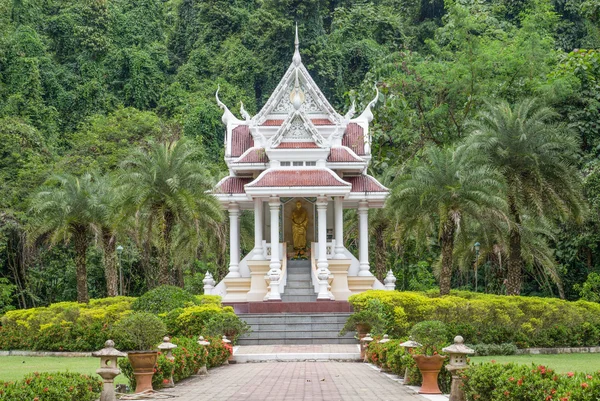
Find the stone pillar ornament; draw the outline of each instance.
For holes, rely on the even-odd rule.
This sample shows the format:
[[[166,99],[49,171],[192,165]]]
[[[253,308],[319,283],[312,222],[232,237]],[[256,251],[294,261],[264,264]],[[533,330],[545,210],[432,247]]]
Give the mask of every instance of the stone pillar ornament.
[[[405,348],[408,353],[412,355],[414,349],[422,346],[423,345],[409,338],[409,340],[398,345]],[[403,385],[408,385],[410,380],[408,373],[409,372],[408,367],[405,370],[403,381]]]
[[[263,238],[263,225],[264,221],[263,212],[263,202],[261,198],[254,198],[254,219],[255,243],[254,250],[252,258],[254,260],[264,260],[262,244]]]
[[[222,342],[226,345],[231,345],[231,341],[225,336],[227,335],[223,335],[222,338]],[[230,360],[234,359],[233,358],[233,353],[231,353],[227,360],[224,363],[224,365],[228,365]]]
[[[239,218],[240,212],[239,205],[235,202],[231,202],[228,208],[229,212],[230,228],[230,260],[228,278],[237,278],[241,277],[239,270],[239,251],[240,247],[239,236]]]
[[[359,217],[359,269],[358,276],[372,276],[370,269],[368,247],[369,236],[368,229],[368,213],[369,209],[367,200],[359,201],[358,213]]]
[[[114,343],[111,339],[105,342],[105,348],[97,352],[92,353],[92,356],[100,358],[100,368],[95,372],[103,378],[103,387],[100,398],[100,401],[116,401],[116,397],[114,383],[114,378],[120,374],[121,372],[117,364],[117,359],[121,357],[125,357],[128,355],[119,351],[114,348]]]
[[[360,356],[363,361],[363,362],[367,362],[367,360],[366,351],[369,345],[373,340],[372,336],[371,338],[371,333],[369,333],[364,337],[360,338],[360,347],[361,353],[360,351]]]
[[[329,293],[329,281],[330,272],[328,268],[329,264],[327,260],[327,238],[326,234],[327,214],[327,198],[324,196],[319,196],[316,203],[318,215],[318,246],[317,277],[319,281],[319,290],[317,300],[331,300]]]
[[[170,337],[165,336],[162,343],[158,345],[158,349],[164,354],[165,354],[165,358],[171,361],[176,360],[172,353],[173,348],[174,350],[178,346],[172,343]],[[169,382],[164,384],[164,387],[169,387],[167,388],[176,387],[173,380],[174,366],[170,373]]]
[[[449,401],[465,401],[465,396],[462,384],[462,372],[468,368],[467,359],[468,355],[473,355],[475,351],[464,345],[464,340],[462,336],[456,336],[454,339],[454,344],[442,349],[445,353],[449,354],[450,358],[449,362],[446,368],[452,375],[451,391]]]
[[[391,269],[390,269],[387,274],[384,280],[384,282],[385,290],[390,291],[396,290],[395,289],[396,278],[394,275]]]
[[[334,198],[335,228],[335,259],[346,259],[343,235],[343,197],[339,196]]]
[[[202,346],[205,353],[205,361],[208,354],[208,351],[206,350],[206,346],[210,345],[210,342],[205,340],[203,336],[201,334],[198,339],[197,343]],[[197,373],[197,375],[207,375],[208,373],[207,367],[205,363],[204,365],[200,367]]]
[[[281,263],[279,259],[279,227],[280,199],[277,197],[272,197],[269,199],[269,203],[271,222],[271,251],[270,268],[268,275],[270,283],[269,285],[270,291],[268,297],[268,301],[281,301],[281,297],[279,291],[279,281],[281,277]]]
[[[216,282],[215,281],[211,273],[207,271],[203,280],[204,287],[203,287],[205,296],[206,295],[210,295],[211,294]]]

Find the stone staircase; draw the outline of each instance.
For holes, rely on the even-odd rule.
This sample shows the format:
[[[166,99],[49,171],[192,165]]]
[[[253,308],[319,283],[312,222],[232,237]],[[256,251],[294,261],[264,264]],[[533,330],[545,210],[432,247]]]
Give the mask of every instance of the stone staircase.
[[[312,282],[311,271],[311,265],[309,260],[289,260],[287,267],[287,282],[284,293],[282,295],[282,302],[314,302],[317,298]]]
[[[359,343],[354,337],[354,333],[350,332],[341,337],[337,335],[344,325],[350,313],[341,313],[289,313],[267,314],[239,314],[240,318],[250,325],[252,332],[238,340],[238,345],[261,345],[284,344],[355,344]]]

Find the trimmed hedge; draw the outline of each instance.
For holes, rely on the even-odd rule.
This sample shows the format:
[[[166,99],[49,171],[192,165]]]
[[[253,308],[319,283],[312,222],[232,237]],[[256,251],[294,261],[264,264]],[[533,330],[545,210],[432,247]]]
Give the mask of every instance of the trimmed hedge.
[[[174,309],[182,308],[199,304],[199,299],[184,289],[175,286],[163,285],[149,291],[145,293],[134,301],[131,306],[134,311],[139,311],[157,314],[166,313]]]
[[[70,372],[60,373],[52,372],[54,373],[34,373],[21,380],[13,382],[0,382],[0,400],[7,401],[22,401],[26,400],[43,401],[93,401],[98,399],[102,388],[102,383],[99,379],[88,376]]]
[[[179,346],[173,350],[174,361],[170,361],[160,352],[155,367],[155,372],[153,378],[153,389],[161,389],[169,380],[170,373],[174,367],[173,378],[175,383],[196,374],[200,367],[206,365],[209,369],[221,365],[228,359],[232,352],[232,347],[223,343],[220,337],[209,337],[205,339],[211,343],[205,348],[197,343],[197,338],[176,337],[171,339],[171,342]],[[135,389],[136,383],[130,361],[126,358],[119,359],[119,367],[130,382],[130,387]]]
[[[104,343],[110,338],[115,340],[117,348],[124,350],[131,348],[131,344],[124,343],[121,336],[113,331],[113,327],[124,318],[133,312],[132,306],[137,299],[129,297],[115,297],[91,300],[87,305],[74,302],[63,302],[44,307],[10,311],[0,318],[0,349],[7,350],[72,351],[95,351],[104,348]],[[234,343],[243,332],[249,331],[249,326],[239,319],[231,307],[222,307],[219,296],[190,296],[195,300],[191,305],[184,308],[177,308],[158,315],[167,327],[167,333],[171,336],[221,336],[225,333]],[[154,296],[162,291],[154,291]],[[166,292],[171,293],[170,288]]]
[[[543,400],[572,401],[592,401],[600,399],[600,373],[596,372],[591,374],[577,373],[557,374],[551,369],[544,366],[508,364],[485,363],[472,366],[464,372],[463,380],[466,398],[470,401],[498,400],[515,401],[539,401]]]
[[[408,328],[419,322],[426,320],[438,320],[444,322],[449,328],[449,343],[457,333],[464,337],[466,344],[493,344],[512,343],[521,348],[534,347],[597,346],[600,342],[600,304],[592,302],[582,301],[571,302],[553,298],[490,295],[460,291],[453,291],[450,296],[441,297],[435,292],[371,291],[351,296],[349,300],[355,311],[367,310],[374,300],[383,305],[383,316],[386,322],[385,332],[392,337],[400,338],[407,335]]]

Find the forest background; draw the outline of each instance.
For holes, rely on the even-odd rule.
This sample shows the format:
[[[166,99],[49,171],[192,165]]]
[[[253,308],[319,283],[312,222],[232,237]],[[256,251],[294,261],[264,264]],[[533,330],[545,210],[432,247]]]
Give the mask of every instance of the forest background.
[[[373,161],[369,172],[393,189],[396,179],[421,164],[425,148],[454,146],[468,135],[465,122],[476,117],[485,103],[503,99],[512,104],[531,97],[553,108],[581,140],[577,166],[583,182],[582,192],[590,208],[582,222],[562,221],[547,213],[542,222],[528,228],[525,253],[537,256],[525,260],[523,295],[558,296],[557,279],[567,300],[585,297],[592,300],[600,287],[600,215],[600,111],[600,36],[600,0],[133,0],[0,0],[0,289],[0,310],[77,299],[74,241],[51,240],[48,235],[33,235],[32,198],[54,174],[111,174],[118,183],[123,161],[139,149],[149,149],[153,143],[186,138],[200,150],[199,161],[213,185],[227,173],[223,160],[224,128],[214,94],[220,84],[220,98],[231,107],[242,101],[251,115],[262,107],[292,60],[294,23],[298,22],[303,62],[334,107],[343,115],[354,99],[362,107],[374,96],[374,82],[381,91],[373,125]],[[424,290],[436,287],[440,252],[439,233],[434,229],[424,235],[399,235],[398,224],[386,210],[370,212],[372,270],[380,277],[391,268],[398,278],[397,290]],[[452,288],[474,289],[477,266],[480,291],[505,294],[506,248],[473,224],[457,232]],[[216,223],[198,231],[191,242],[179,241],[174,253],[188,289],[199,294],[206,270],[220,279],[227,271],[227,219],[214,218]],[[141,236],[135,223],[120,225],[113,234],[111,253],[122,247],[117,256],[124,275],[124,294],[137,295],[158,284],[159,244],[151,235]],[[88,283],[91,298],[107,295],[101,234],[92,230],[86,238]],[[253,247],[252,213],[242,214],[242,255]],[[356,249],[357,215],[347,210],[345,234],[349,249]]]

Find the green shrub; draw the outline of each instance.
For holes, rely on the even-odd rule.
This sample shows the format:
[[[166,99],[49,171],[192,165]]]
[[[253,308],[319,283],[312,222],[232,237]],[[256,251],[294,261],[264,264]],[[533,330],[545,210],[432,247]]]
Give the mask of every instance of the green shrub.
[[[209,336],[214,336],[218,337],[224,335],[235,344],[240,336],[250,331],[250,326],[233,313],[227,311],[216,315],[210,318],[204,328],[204,332]]]
[[[515,355],[518,349],[517,346],[511,343],[504,343],[500,344],[483,344],[467,345],[475,351],[475,355],[480,356],[486,356],[509,355]]]
[[[11,401],[22,401],[26,400],[47,401],[92,401],[98,399],[103,383],[99,380],[90,376],[67,372],[63,373],[54,372],[52,373],[35,373],[15,382],[0,382],[0,400]]]
[[[410,332],[411,338],[422,345],[417,352],[426,355],[433,355],[441,351],[448,341],[448,333],[446,325],[440,321],[423,321],[413,326]]]
[[[157,314],[166,313],[174,309],[181,308],[197,304],[201,302],[197,297],[179,287],[167,285],[163,285],[149,291],[144,294],[135,300],[131,306],[134,311],[142,311]]]
[[[425,320],[439,320],[447,325],[450,337],[461,334],[469,344],[491,344],[512,343],[519,347],[596,346],[600,341],[600,304],[592,302],[582,301],[571,302],[553,298],[505,296],[457,291],[452,291],[450,296],[440,297],[435,291],[421,292],[378,291],[373,290],[351,296],[349,300],[356,311],[367,310],[374,299],[383,303],[383,311],[382,315],[385,320],[385,332],[396,338],[400,338],[406,335],[406,330],[398,327],[397,320],[406,328]],[[394,313],[395,309],[402,313]]]
[[[113,329],[113,338],[118,349],[125,350],[146,351],[156,349],[157,344],[159,344],[167,331],[166,327],[162,320],[153,314],[144,312],[134,312],[116,323]]]
[[[230,330],[237,339],[235,331],[238,330],[237,337],[249,328],[235,314],[232,307],[222,307],[212,303],[194,306],[181,309],[177,309],[169,313],[163,317],[172,333],[177,336],[197,336],[203,333],[208,334],[209,328],[212,335],[221,334],[225,334],[218,331],[220,324],[224,330]]]
[[[124,297],[107,298],[92,300],[87,304],[81,304],[74,302],[64,302],[53,304],[47,307],[42,307],[9,311],[0,320],[0,349],[20,349],[50,351],[95,351],[104,347],[105,341],[110,338],[112,325],[131,311],[131,303],[134,298]]]

